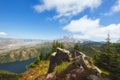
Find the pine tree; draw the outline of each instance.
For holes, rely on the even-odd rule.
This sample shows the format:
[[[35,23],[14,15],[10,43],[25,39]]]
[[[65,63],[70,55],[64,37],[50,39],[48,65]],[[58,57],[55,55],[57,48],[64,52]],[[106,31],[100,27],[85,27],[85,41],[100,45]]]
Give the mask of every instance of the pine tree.
[[[63,43],[62,43],[58,41],[54,41],[52,45],[52,52],[55,52],[58,47],[63,48],[64,48],[64,47]]]
[[[108,35],[106,36],[108,36],[106,40],[106,44],[105,48],[106,46],[105,52],[107,53],[111,53],[110,43],[111,45],[110,38],[110,34],[108,32]]]
[[[110,76],[112,79],[113,80],[120,80],[120,73],[119,75],[120,71],[120,54],[116,54],[116,51],[118,53],[119,52],[118,49],[120,48],[118,43],[117,45],[117,49],[115,45],[117,44],[112,44],[110,41],[110,36],[108,33],[108,36],[106,40],[106,44],[102,46],[103,49],[99,55],[97,55],[97,58],[96,56],[95,61],[96,65],[103,69],[104,69],[110,72]],[[114,50],[115,49],[117,50]]]
[[[76,50],[80,51],[79,43],[75,43],[74,48],[74,50]]]
[[[35,62],[33,63],[38,65],[41,60],[40,58],[42,57],[38,56],[35,61]]]

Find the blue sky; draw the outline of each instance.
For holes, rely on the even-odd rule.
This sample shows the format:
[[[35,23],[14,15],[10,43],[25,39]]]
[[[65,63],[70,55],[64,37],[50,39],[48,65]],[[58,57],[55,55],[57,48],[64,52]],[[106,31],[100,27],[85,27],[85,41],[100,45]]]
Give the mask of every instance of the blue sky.
[[[20,38],[39,39],[53,39],[60,38],[64,36],[68,36],[76,38],[80,38],[93,40],[98,41],[104,41],[108,32],[110,32],[111,38],[114,41],[118,40],[120,37],[119,38],[120,32],[120,0],[73,0],[0,0],[0,37],[5,37]]]

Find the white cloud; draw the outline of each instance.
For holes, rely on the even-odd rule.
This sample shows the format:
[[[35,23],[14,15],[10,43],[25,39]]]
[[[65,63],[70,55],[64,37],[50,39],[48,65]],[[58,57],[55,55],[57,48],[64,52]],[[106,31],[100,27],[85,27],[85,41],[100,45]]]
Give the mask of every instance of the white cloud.
[[[6,36],[8,34],[4,32],[0,32],[0,36]]]
[[[79,32],[83,33],[87,31],[85,30],[89,30],[97,28],[99,25],[98,26],[99,22],[99,19],[95,20],[91,21],[93,20],[87,18],[87,16],[82,17],[81,19],[77,20],[73,20],[69,23],[71,24],[68,24],[68,25],[64,27],[64,29],[72,32]]]
[[[111,9],[112,9],[112,12],[120,12],[120,0],[117,0],[115,4]]]
[[[103,14],[105,15],[112,15],[114,13],[120,12],[120,0],[116,0],[115,4],[111,7],[110,11],[106,13]]]
[[[43,3],[41,4],[35,5],[34,8],[36,11],[40,13],[46,10],[49,11],[49,10],[53,10],[54,9],[57,13],[57,15],[53,17],[56,19],[57,18],[64,17],[68,16],[68,17],[76,15],[80,13],[87,8],[93,9],[98,7],[101,3],[103,1],[99,0],[42,0]]]
[[[67,25],[63,27],[63,30],[66,30],[74,34],[74,37],[79,38],[81,38],[93,40],[100,40],[98,41],[102,40],[106,40],[105,39],[107,36],[109,30],[111,37],[111,39],[116,39],[120,38],[119,36],[120,34],[120,30],[119,32],[120,28],[120,23],[118,24],[111,24],[107,26],[104,26],[100,25],[100,19],[91,19],[86,16],[83,17],[78,20],[73,20]]]

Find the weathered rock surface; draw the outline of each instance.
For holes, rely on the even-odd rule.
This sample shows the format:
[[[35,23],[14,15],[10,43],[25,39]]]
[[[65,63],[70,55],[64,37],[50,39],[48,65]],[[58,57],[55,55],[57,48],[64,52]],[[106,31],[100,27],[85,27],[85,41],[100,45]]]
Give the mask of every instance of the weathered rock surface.
[[[84,53],[77,51],[73,51],[71,52],[67,50],[59,48],[57,48],[56,52],[54,52],[51,56],[50,63],[48,71],[48,74],[50,74],[54,72],[55,72],[54,69],[54,68],[62,63],[62,62],[67,61],[69,62],[69,65],[65,65],[68,67],[66,71],[68,72],[65,72],[67,77],[70,79],[68,80],[103,80],[105,79],[100,76],[101,75],[101,71],[98,67],[94,65],[90,57],[86,56]],[[46,77],[49,78],[49,75]],[[60,78],[55,79],[57,80]],[[54,75],[55,77],[55,74]]]
[[[70,61],[70,56],[69,58],[70,52],[69,51],[59,48],[57,48],[56,52],[55,52],[51,55],[49,69],[48,68],[48,73],[49,73],[53,72],[54,68],[58,65],[62,63],[64,61]]]

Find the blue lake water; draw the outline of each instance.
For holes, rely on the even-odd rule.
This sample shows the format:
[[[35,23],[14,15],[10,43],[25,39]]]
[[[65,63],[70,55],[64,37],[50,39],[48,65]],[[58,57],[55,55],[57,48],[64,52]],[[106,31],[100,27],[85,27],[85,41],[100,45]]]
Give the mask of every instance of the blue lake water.
[[[24,61],[11,62],[9,63],[0,64],[0,70],[10,71],[16,73],[22,73],[26,71],[26,66],[35,61],[36,58],[32,58],[34,59],[31,59]]]

